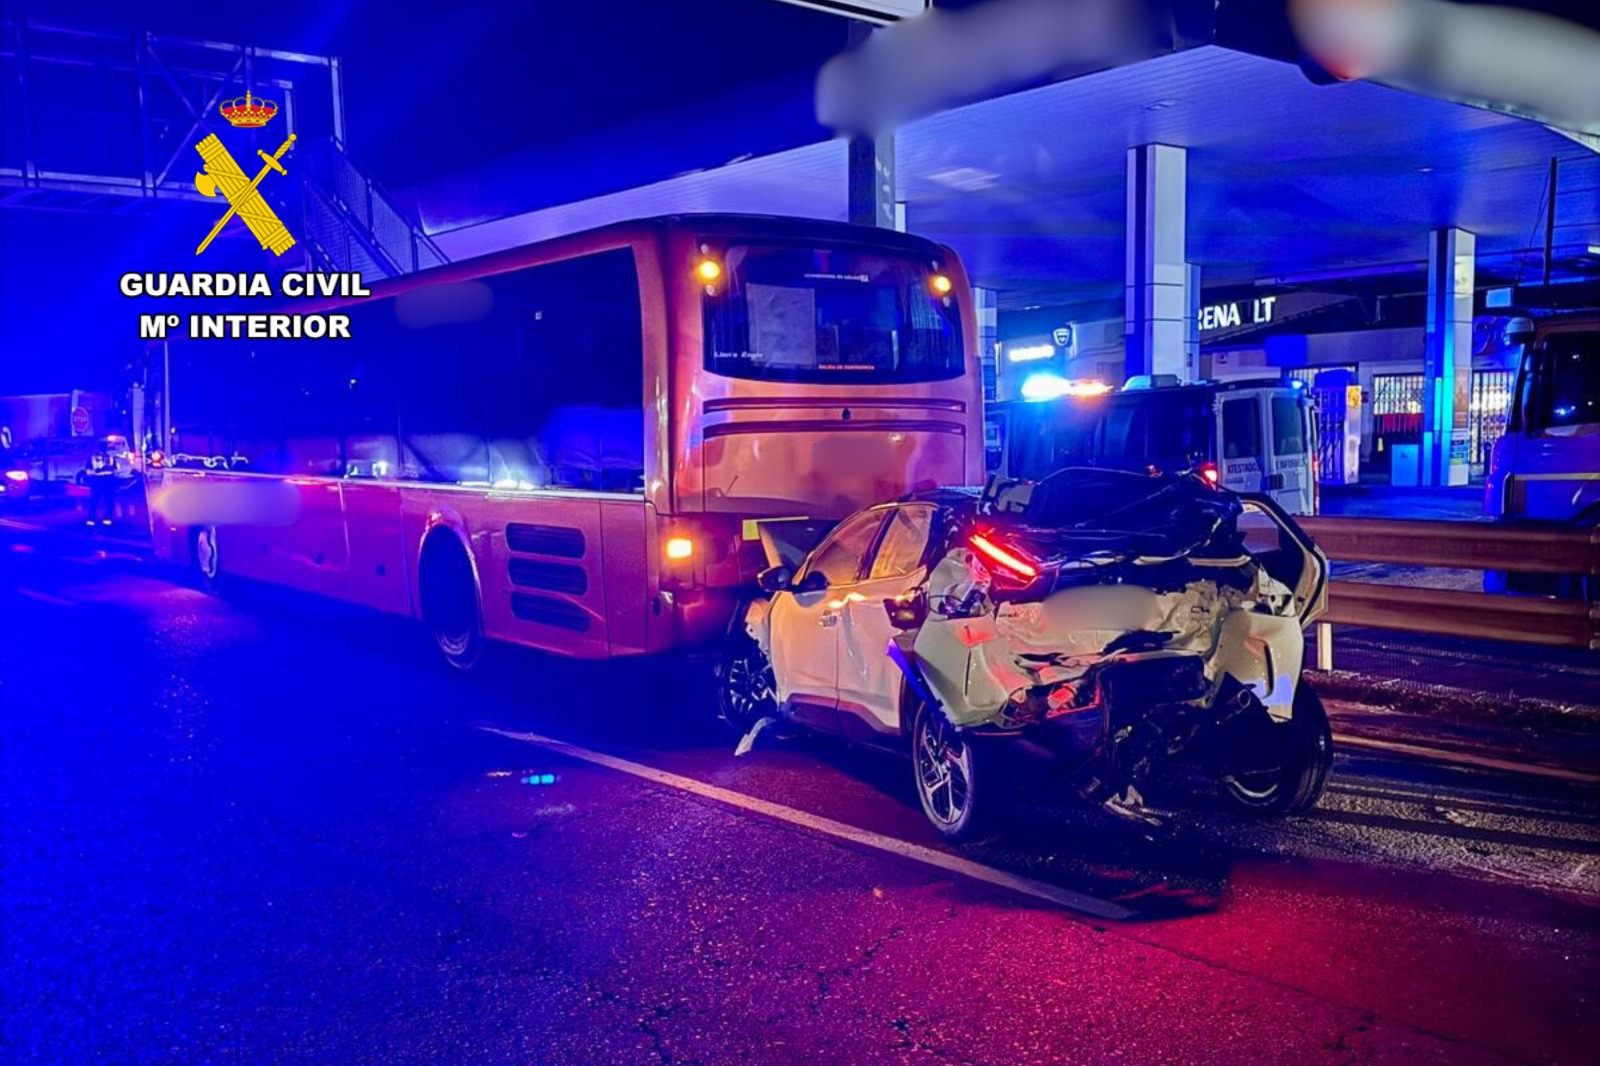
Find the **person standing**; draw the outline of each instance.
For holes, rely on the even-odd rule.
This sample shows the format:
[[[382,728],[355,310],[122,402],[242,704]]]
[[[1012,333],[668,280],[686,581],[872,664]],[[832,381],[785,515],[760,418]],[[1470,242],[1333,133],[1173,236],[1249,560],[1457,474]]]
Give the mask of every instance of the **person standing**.
[[[105,446],[101,444],[90,454],[81,475],[90,492],[86,524],[90,526],[99,525],[108,527],[113,524],[115,516],[115,495],[119,476],[114,457]]]

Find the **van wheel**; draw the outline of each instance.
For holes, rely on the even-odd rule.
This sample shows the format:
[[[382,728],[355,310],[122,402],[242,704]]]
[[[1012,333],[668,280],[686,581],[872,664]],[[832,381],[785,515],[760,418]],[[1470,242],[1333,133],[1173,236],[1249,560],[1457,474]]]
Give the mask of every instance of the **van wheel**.
[[[1224,791],[1231,805],[1238,811],[1259,816],[1276,816],[1308,810],[1315,805],[1324,789],[1333,759],[1331,729],[1322,701],[1312,687],[1302,678],[1296,689],[1290,721],[1270,727],[1281,732],[1282,760],[1278,767],[1270,770],[1225,775],[1223,779]]]
[[[220,569],[220,560],[217,529],[213,526],[198,527],[192,534],[191,547],[191,555],[198,584],[206,591],[214,594],[220,591],[222,573]]]
[[[1000,802],[998,779],[988,772],[991,752],[980,751],[969,736],[956,729],[939,710],[918,699],[910,735],[914,784],[922,810],[932,826],[949,842],[972,842],[992,835]]]
[[[481,610],[472,567],[465,550],[452,535],[440,535],[431,539],[424,553],[421,569],[423,618],[434,644],[446,664],[457,670],[471,670],[482,661],[485,646]]]

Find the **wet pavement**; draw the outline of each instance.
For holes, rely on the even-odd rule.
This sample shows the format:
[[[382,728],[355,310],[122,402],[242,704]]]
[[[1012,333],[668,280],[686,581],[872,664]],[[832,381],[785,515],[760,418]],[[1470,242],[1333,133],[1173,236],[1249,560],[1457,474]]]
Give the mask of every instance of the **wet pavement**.
[[[1024,804],[1005,839],[956,852],[923,825],[901,760],[804,736],[770,739],[736,760],[691,669],[672,662],[570,663],[509,651],[482,677],[436,670],[410,625],[253,588],[215,599],[183,585],[117,543],[2,531],[0,543],[0,1058],[14,1062],[601,1063],[705,1062],[1587,1062],[1600,1035],[1600,795],[1584,775],[1533,776],[1353,746],[1342,753],[1324,803],[1310,816],[1261,824],[1202,809],[1151,830],[1043,796]]]

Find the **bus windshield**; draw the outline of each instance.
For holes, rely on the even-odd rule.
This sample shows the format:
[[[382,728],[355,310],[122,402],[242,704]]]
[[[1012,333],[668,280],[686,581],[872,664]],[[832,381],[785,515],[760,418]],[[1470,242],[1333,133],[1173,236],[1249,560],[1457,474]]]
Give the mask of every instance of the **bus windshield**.
[[[1549,335],[1544,347],[1543,369],[1550,379],[1541,422],[1550,427],[1600,423],[1600,331],[1560,332]]]
[[[927,262],[909,256],[868,250],[834,250],[766,244],[735,244],[723,252],[725,279],[709,289],[704,301],[705,369],[711,373],[738,378],[797,383],[895,384],[951,380],[965,373],[959,305],[951,295],[935,293],[931,283],[936,273]]]

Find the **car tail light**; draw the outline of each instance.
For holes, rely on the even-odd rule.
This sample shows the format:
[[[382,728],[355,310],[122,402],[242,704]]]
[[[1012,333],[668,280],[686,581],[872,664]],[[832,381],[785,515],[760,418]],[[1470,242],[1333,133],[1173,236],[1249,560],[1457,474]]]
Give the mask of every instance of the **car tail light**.
[[[1004,571],[1012,576],[1030,580],[1038,576],[1038,565],[1023,555],[995,543],[982,534],[974,534],[970,539],[971,546],[990,562],[998,565]]]
[[[1200,463],[1197,469],[1198,474],[1205,483],[1213,488],[1220,487],[1222,479],[1220,471],[1216,463],[1211,461]]]
[[[25,471],[12,469],[4,472],[4,477],[9,481],[16,483],[26,483],[29,479],[29,474]]]

